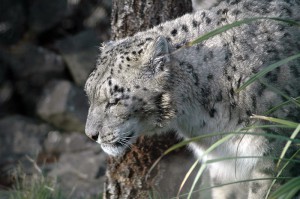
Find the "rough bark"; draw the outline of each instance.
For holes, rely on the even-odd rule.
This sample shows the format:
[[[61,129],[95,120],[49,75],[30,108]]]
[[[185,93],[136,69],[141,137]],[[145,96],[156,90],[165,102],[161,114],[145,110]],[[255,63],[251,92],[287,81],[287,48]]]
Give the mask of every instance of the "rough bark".
[[[126,154],[122,157],[117,158],[109,157],[107,167],[106,175],[107,179],[105,184],[104,199],[116,199],[118,198],[127,199],[139,198],[137,199],[150,198],[150,194],[158,194],[158,198],[170,198],[176,196],[177,192],[182,181],[193,160],[191,153],[184,148],[176,151],[162,159],[148,177],[149,170],[153,164],[161,155],[165,150],[179,142],[174,133],[169,133],[162,135],[157,135],[150,137],[141,136]],[[192,4],[190,0],[121,0],[123,1],[113,0],[112,25],[112,39],[116,39],[132,35],[139,31],[142,31],[168,20],[176,18],[188,12],[192,12]]]
[[[183,15],[188,12],[192,12],[192,5],[191,0],[124,0],[120,1],[115,0],[113,1],[112,20],[112,39],[122,38],[126,36],[131,36],[137,32],[142,31],[148,29],[165,21],[176,18]]]

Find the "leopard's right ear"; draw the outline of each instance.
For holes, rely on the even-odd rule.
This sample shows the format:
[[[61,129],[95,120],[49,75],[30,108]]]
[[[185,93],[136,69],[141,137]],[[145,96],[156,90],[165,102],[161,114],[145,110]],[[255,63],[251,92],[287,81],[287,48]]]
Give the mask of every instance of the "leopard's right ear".
[[[163,56],[170,53],[170,47],[168,42],[166,38],[162,36],[160,36],[155,40],[153,48],[153,52],[152,56],[154,59],[158,57]]]

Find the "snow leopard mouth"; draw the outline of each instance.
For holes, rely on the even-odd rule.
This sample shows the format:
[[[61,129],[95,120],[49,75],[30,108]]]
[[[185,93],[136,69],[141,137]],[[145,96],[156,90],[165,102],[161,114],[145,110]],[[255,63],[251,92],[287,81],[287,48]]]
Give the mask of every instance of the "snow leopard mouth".
[[[134,134],[134,132],[132,132],[125,137],[123,137],[116,141],[113,145],[117,147],[123,147],[125,144],[125,146],[129,144],[129,141],[133,138]]]
[[[115,156],[119,156],[123,154],[126,150],[128,148],[130,148],[130,146],[133,141],[133,139],[135,134],[136,133],[132,132],[131,133],[123,137],[122,137],[116,141],[112,143],[101,143],[101,147],[104,151],[105,152],[110,155]]]

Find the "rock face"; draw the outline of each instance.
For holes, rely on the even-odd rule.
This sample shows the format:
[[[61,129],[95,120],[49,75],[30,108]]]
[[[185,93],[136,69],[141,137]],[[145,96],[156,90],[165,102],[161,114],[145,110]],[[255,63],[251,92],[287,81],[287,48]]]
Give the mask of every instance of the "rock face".
[[[94,31],[88,30],[89,31],[82,32],[77,35],[73,36],[57,42],[57,47],[66,62],[69,69],[73,78],[77,85],[83,86],[88,76],[91,72],[94,67],[96,58],[98,53],[97,47],[100,42],[97,37]]]
[[[77,131],[84,132],[84,128],[87,115],[88,107],[87,99],[85,95],[83,90],[79,88],[74,86],[71,82],[65,81],[55,81],[49,83],[44,90],[44,94],[39,103],[37,111],[40,117],[57,127],[64,130],[69,131]]]
[[[105,155],[97,144],[87,138],[83,132],[88,108],[87,101],[83,88],[84,83],[88,75],[94,66],[101,42],[109,38],[109,33],[111,5],[111,0],[95,0],[91,1],[79,0],[32,0],[28,1],[18,0],[2,0],[0,4],[0,188],[11,189],[15,180],[11,174],[20,168],[29,177],[38,174],[37,165],[46,177],[53,177],[58,179],[58,185],[64,193],[73,199],[94,197],[103,191],[105,164]],[[9,192],[4,196],[0,190],[0,198],[8,198]]]
[[[29,23],[32,30],[36,32],[42,32],[47,30],[51,28],[57,24],[59,22],[66,16],[67,6],[67,0],[50,0],[52,1],[44,0],[33,0],[31,5],[29,9]]]
[[[23,5],[22,0],[1,0],[0,13],[0,43],[5,44],[3,45],[8,45],[12,44],[16,42],[21,38],[23,33],[24,33],[26,17],[25,12]]]

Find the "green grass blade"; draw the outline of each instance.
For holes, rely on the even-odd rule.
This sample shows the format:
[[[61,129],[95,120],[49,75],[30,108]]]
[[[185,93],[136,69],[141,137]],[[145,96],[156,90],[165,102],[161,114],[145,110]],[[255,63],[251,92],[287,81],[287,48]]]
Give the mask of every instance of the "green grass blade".
[[[286,183],[277,189],[270,197],[270,199],[276,199],[281,197],[286,198],[288,197],[285,197],[287,193],[291,193],[289,192],[295,193],[300,190],[300,177],[296,177],[290,180]],[[290,198],[292,197],[291,195]]]
[[[204,152],[202,155],[203,156],[199,158],[199,161],[206,155],[212,151],[220,145],[222,144],[234,136],[236,134],[230,134],[222,138],[213,144],[206,150]],[[206,166],[205,162],[202,162],[203,168],[201,165],[201,167],[197,174],[189,193],[188,198],[189,199],[190,199],[190,198],[197,183],[203,172],[206,167]]]
[[[281,153],[279,161],[277,163],[277,169],[279,166],[281,161],[281,157],[282,159],[285,155],[292,142],[293,141],[288,141],[283,149],[282,153]],[[298,134],[300,130],[300,123],[290,137],[292,139],[294,139]]]
[[[297,128],[299,124],[300,123],[293,122],[286,120],[276,118],[263,116],[258,115],[254,115],[250,117],[254,119],[259,119],[266,120],[272,122],[274,122],[280,124],[285,125],[292,128]]]
[[[179,148],[187,145],[192,142],[198,141],[205,138],[217,136],[225,136],[229,134],[237,135],[244,134],[250,135],[263,136],[278,139],[289,141],[290,140],[296,143],[300,143],[300,139],[294,139],[292,140],[288,137],[284,137],[286,136],[272,134],[268,133],[246,132],[225,132],[221,133],[214,133],[206,134],[192,138],[188,139],[190,140],[185,140],[178,143],[172,146],[163,153],[153,164],[149,170],[147,175],[149,175],[163,157],[173,151]],[[248,127],[246,128],[241,129],[243,130],[249,130]],[[287,129],[288,128],[292,128],[290,127],[285,125]]]
[[[281,103],[275,106],[266,112],[265,111],[264,115],[268,115],[272,113],[285,106],[286,105],[290,104],[292,99],[294,101],[299,104],[300,104],[300,95],[299,97],[293,98],[291,98],[287,101]]]
[[[196,185],[197,185],[197,183],[199,180],[202,174],[206,168],[206,163],[202,163],[201,167],[200,167],[199,171],[198,171],[193,183],[189,193],[187,199],[190,199],[192,197],[193,191],[194,190]]]
[[[207,160],[206,163],[207,164],[211,164],[217,162],[229,160],[244,159],[253,158],[260,159],[264,159],[279,160],[280,158],[280,157],[264,156],[233,156],[235,157],[230,157],[216,158],[211,160]],[[300,163],[300,160],[296,160],[289,158],[283,158],[280,160],[288,162]]]
[[[294,161],[294,160],[297,156],[297,155],[300,151],[300,149],[298,150],[293,154],[291,158],[288,159],[288,160],[278,172],[276,176],[277,178],[280,177],[280,176],[284,170],[288,165],[289,163]],[[277,179],[275,178],[272,182],[267,192],[265,199],[267,199],[270,193],[272,188],[276,182]]]
[[[259,79],[259,82],[263,84],[275,93],[283,97],[289,101],[293,103],[299,108],[300,108],[300,103],[296,100],[293,98],[292,98],[285,94],[281,91],[269,84],[265,81],[261,79]]]
[[[292,127],[284,125],[276,125],[278,124],[274,125],[272,124],[270,125],[255,125],[247,127],[244,127],[245,130],[256,129],[263,129],[268,128],[266,129],[271,128],[283,128],[290,129],[294,129],[294,127]]]
[[[275,69],[280,66],[285,64],[293,60],[300,58],[300,53],[294,55],[279,61],[272,64],[268,66],[256,74],[254,75],[239,88],[235,91],[238,92],[239,92],[244,89],[251,84],[268,73],[269,72]]]
[[[291,177],[282,177],[274,178],[276,177],[273,177],[269,178],[259,178],[243,180],[236,181],[222,184],[208,187],[205,187],[194,191],[193,193],[199,192],[202,191],[211,189],[219,187],[224,186],[235,184],[249,182],[263,180],[271,180],[278,179],[282,180],[287,179],[291,179]],[[180,195],[180,197],[183,197],[188,195],[188,193]],[[170,199],[174,199],[176,198],[172,198]]]
[[[181,192],[184,185],[192,172],[196,167],[199,163],[199,160],[196,160],[194,164],[191,166],[189,170],[186,174],[180,186],[179,190],[177,194],[178,199],[179,198],[180,192]]]

